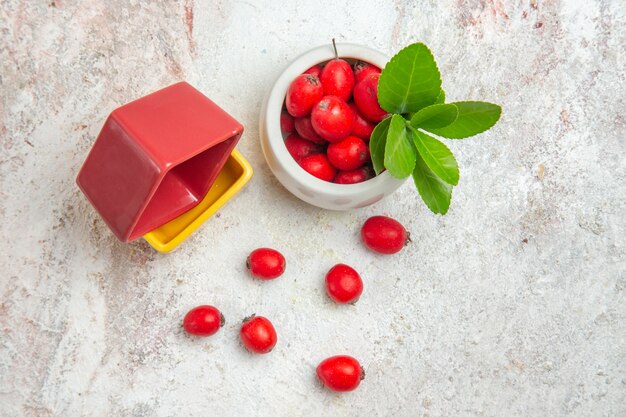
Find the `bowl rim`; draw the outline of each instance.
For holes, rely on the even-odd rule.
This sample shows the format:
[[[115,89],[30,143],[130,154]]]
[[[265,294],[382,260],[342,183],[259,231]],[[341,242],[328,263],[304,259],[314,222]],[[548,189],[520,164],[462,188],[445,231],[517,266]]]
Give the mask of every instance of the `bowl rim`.
[[[299,55],[286,66],[275,81],[264,104],[263,112],[265,116],[261,121],[261,132],[267,136],[268,146],[272,147],[276,163],[280,165],[281,169],[296,179],[298,183],[314,192],[337,195],[352,196],[361,194],[374,188],[385,188],[385,184],[391,181],[403,181],[393,177],[386,171],[369,180],[355,184],[338,184],[322,180],[306,172],[293,158],[287,150],[280,127],[280,115],[287,90],[293,79],[314,65],[330,60],[335,57],[333,46],[329,43],[311,49]],[[375,65],[382,69],[388,61],[388,56],[372,48],[352,43],[336,43],[337,48],[340,58],[355,59],[364,61]],[[263,152],[268,156],[264,145]]]

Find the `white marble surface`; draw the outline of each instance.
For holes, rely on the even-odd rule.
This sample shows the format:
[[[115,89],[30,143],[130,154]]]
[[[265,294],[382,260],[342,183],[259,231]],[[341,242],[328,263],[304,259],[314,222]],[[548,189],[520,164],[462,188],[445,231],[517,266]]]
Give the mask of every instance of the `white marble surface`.
[[[3,0],[0,6],[0,269],[0,416],[433,416],[626,416],[625,206],[625,87],[626,3],[621,0],[484,0],[317,2],[237,1],[132,1]],[[429,214],[409,182],[391,197],[367,209],[343,214],[316,209],[290,196],[270,174],[259,148],[257,124],[261,99],[283,66],[299,52],[334,38],[369,45],[391,54],[412,41],[426,41],[439,61],[449,99],[485,99],[503,104],[503,118],[496,128],[478,138],[450,143],[463,172],[448,216]],[[238,118],[247,129],[239,148],[249,159],[256,172],[248,187],[176,252],[161,256],[142,241],[128,245],[117,242],[77,189],[73,180],[107,113],[120,104],[185,78]],[[396,257],[373,256],[361,247],[356,232],[366,217],[380,212],[400,219],[412,233],[413,244]],[[347,395],[328,394],[315,383],[314,367],[323,357],[345,351],[362,360],[368,376],[358,391]],[[355,307],[335,307],[324,296],[321,279],[326,269],[340,260],[355,265],[365,278],[365,294]],[[253,312],[273,319],[280,335],[276,350],[267,356],[250,356],[237,343],[238,322]],[[257,283],[244,274],[244,258],[252,248],[268,245],[281,249],[288,258],[288,273],[276,282]],[[184,313],[198,303],[212,303],[222,308],[228,323],[217,336],[202,340],[186,337],[178,326]]]

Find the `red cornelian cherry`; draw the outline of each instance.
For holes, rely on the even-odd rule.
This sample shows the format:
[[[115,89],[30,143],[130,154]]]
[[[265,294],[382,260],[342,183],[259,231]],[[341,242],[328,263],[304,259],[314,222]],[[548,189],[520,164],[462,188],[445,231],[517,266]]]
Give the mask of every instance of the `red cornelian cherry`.
[[[358,272],[351,267],[345,264],[337,264],[328,271],[325,278],[326,290],[329,297],[334,301],[341,304],[356,303],[363,291],[363,282]]]
[[[337,172],[336,168],[330,163],[326,155],[321,153],[322,154],[314,154],[303,158],[299,161],[299,165],[310,174],[324,181],[332,182]]]
[[[269,353],[275,346],[277,342],[277,335],[274,327],[270,321],[264,317],[254,315],[245,319],[240,330],[240,338],[243,344],[250,352],[262,354]]]
[[[328,142],[316,133],[312,126],[310,117],[306,116],[308,117],[297,118],[294,123],[295,129],[301,137],[315,143],[320,144],[325,144]]]
[[[284,273],[286,266],[286,262],[284,257],[281,253],[274,249],[268,248],[258,248],[251,252],[246,261],[246,265],[252,276],[259,279],[266,280],[275,279]]]
[[[329,144],[327,151],[327,155],[329,160],[333,166],[341,170],[353,170],[362,166],[370,160],[370,154],[368,145],[361,139],[355,136],[349,136],[338,142]]]
[[[346,102],[335,96],[326,96],[314,106],[311,112],[311,122],[314,129],[320,136],[330,142],[337,142],[343,139],[349,135],[352,129],[354,121],[354,114]]]
[[[355,390],[365,377],[365,373],[358,360],[353,357],[346,355],[336,355],[328,358],[322,361],[317,367],[316,372],[319,379],[325,387],[333,391],[342,392]]]
[[[319,78],[322,71],[322,66],[318,64],[317,64],[304,71],[305,74],[309,74],[314,75]]]
[[[375,124],[369,121],[362,116],[353,102],[350,102],[349,105],[353,111],[355,116],[353,127],[351,133],[351,135],[357,136],[367,142],[370,140],[371,134],[375,128]]]
[[[384,216],[373,216],[366,220],[362,227],[361,232],[362,242],[371,250],[383,254],[393,254],[399,252],[410,240],[410,236],[402,224],[392,218]]]
[[[327,63],[322,70],[320,78],[324,92],[324,95],[331,95],[336,96],[347,102],[351,96],[355,83],[354,74],[350,65],[344,59],[335,58]]]
[[[365,166],[354,170],[346,171],[339,171],[335,177],[333,182],[340,184],[354,184],[366,181],[374,177],[373,169],[369,166]]]
[[[290,134],[285,140],[285,145],[288,151],[295,160],[298,161],[303,158],[310,155],[323,152],[323,147],[308,140],[302,138],[296,134]]]
[[[209,336],[214,334],[224,325],[225,321],[224,317],[217,308],[209,305],[201,305],[190,310],[183,319],[183,327],[186,332],[192,335],[199,336]]]
[[[362,61],[357,61],[354,65],[354,70],[355,80],[357,84],[370,74],[381,74],[381,69],[369,63]]]
[[[286,94],[286,107],[288,112],[294,117],[303,117],[308,115],[314,105],[322,99],[323,95],[323,89],[320,81],[315,75],[307,74],[301,74],[293,80]]]
[[[295,128],[294,122],[294,118],[286,111],[282,111],[281,114],[280,118],[280,122],[281,132],[288,134],[293,133]]]
[[[372,122],[378,123],[387,116],[387,112],[382,109],[378,103],[377,94],[378,85],[380,74],[370,74],[357,84],[354,89],[354,101],[361,115]]]

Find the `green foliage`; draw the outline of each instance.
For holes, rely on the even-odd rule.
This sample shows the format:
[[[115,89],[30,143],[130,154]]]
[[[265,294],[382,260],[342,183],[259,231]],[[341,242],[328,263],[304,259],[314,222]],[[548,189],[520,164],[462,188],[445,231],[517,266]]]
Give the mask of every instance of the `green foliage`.
[[[386,169],[395,178],[405,178],[412,174],[416,186],[424,202],[434,213],[445,214],[449,208],[453,186],[457,185],[459,180],[459,167],[452,153],[446,145],[430,134],[449,139],[461,139],[484,132],[496,124],[501,114],[501,108],[495,104],[477,101],[463,101],[444,104],[446,95],[441,86],[440,74],[433,56],[429,49],[422,43],[415,43],[404,48],[393,57],[381,72],[378,88],[378,99],[380,107],[392,114],[377,125],[372,134],[369,146],[375,172],[379,174]]]

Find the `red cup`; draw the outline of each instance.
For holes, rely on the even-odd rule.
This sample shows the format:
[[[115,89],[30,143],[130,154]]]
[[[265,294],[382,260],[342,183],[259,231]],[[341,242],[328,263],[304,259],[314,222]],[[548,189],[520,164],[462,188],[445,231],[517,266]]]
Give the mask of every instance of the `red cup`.
[[[194,207],[203,199],[237,143],[243,131],[243,126],[209,99],[186,82],[180,82],[117,108],[110,114],[83,165],[77,177],[77,184],[116,236],[123,241],[132,241]]]

